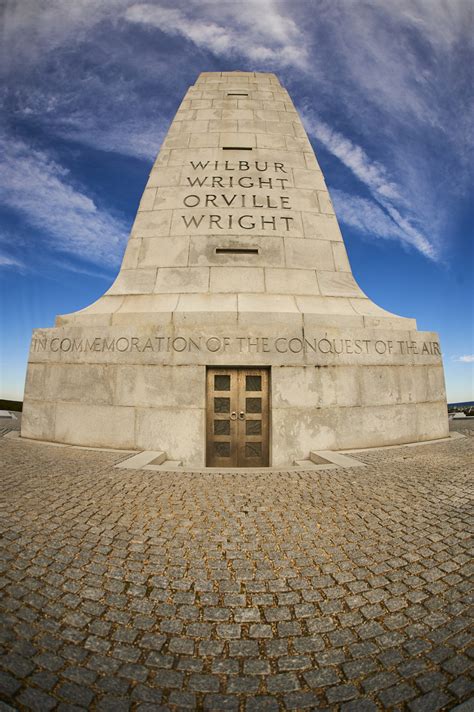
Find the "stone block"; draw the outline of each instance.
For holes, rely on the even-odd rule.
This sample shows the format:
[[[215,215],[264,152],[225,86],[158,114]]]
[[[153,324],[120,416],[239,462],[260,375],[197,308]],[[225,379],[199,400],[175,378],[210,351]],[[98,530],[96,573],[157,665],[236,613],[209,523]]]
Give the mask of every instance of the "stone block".
[[[337,437],[336,431],[339,409],[334,408],[312,410],[303,407],[299,408],[272,408],[272,435],[273,439],[272,458],[273,467],[281,466],[299,459],[308,459],[310,450],[329,449],[336,449]]]
[[[126,248],[124,256],[122,262],[122,269],[135,269],[138,265],[138,258],[140,251],[142,242],[141,238],[130,238]]]
[[[152,187],[147,187],[144,191],[138,208],[139,212],[148,211],[154,210],[153,209],[156,193],[156,188]]]
[[[265,273],[266,292],[297,295],[312,294],[319,294],[315,271],[308,269],[276,269],[266,268]]]
[[[447,414],[446,402],[444,398],[441,402],[418,403],[414,406],[416,410],[416,432],[418,441],[424,441],[439,438],[444,438],[449,436],[449,424]]]
[[[315,265],[318,269],[325,270],[334,270],[334,265],[333,254],[330,242],[303,239],[293,238],[285,238],[285,250],[286,266],[292,268],[306,268],[310,265]]]
[[[147,184],[147,188],[159,188],[167,186],[175,186],[179,185],[181,170],[178,168],[159,167],[152,169]]]
[[[21,437],[51,441],[55,441],[56,404],[47,401],[43,399],[39,400],[33,399],[25,396],[24,401],[21,428]]]
[[[57,403],[57,409],[55,435],[54,439],[58,442],[97,447],[124,449],[135,449],[135,409],[131,407],[126,407],[72,403]]]
[[[322,295],[326,296],[347,297],[361,297],[365,296],[355,281],[352,273],[338,273],[334,272],[317,270],[318,283]]]
[[[108,295],[143,294],[147,294],[153,292],[156,280],[157,268],[142,268],[140,269],[121,270],[115,281],[106,293]]]
[[[194,408],[178,410],[173,408],[164,409],[150,408],[138,408],[137,413],[137,449],[149,450],[154,449],[165,451],[170,459],[183,461],[192,466],[200,467],[204,466],[205,417],[204,419],[204,409]]]
[[[146,212],[138,213],[132,228],[132,235],[138,237],[159,237],[169,235],[172,215],[170,210],[159,209]],[[156,193],[158,198],[160,188]]]
[[[309,315],[305,318],[305,322],[309,318],[308,325],[310,322],[309,314],[315,313],[319,314],[346,315],[356,316],[355,312],[351,304],[349,299],[342,297],[303,296],[302,296],[297,296],[296,300],[299,310]],[[363,326],[363,320],[360,316],[359,321],[360,325]]]
[[[227,267],[210,267],[210,288],[212,292],[242,292],[246,291],[250,288],[252,292],[261,292],[265,291],[264,272],[262,268],[250,267],[240,267],[231,266]]]
[[[293,171],[295,187],[299,188],[308,189],[325,190],[326,187],[323,175],[321,171],[305,169],[294,169]]]
[[[202,235],[190,237],[189,266],[209,265],[216,266],[237,266],[260,267],[266,265],[277,267],[284,267],[284,243],[282,237],[269,237],[257,236],[245,238],[235,238],[231,236]],[[257,250],[259,252],[243,253],[238,253],[239,249]],[[237,250],[237,252],[222,253],[216,251],[221,249],[232,250]]]
[[[190,267],[186,269],[172,268],[167,268],[163,267],[158,269],[158,274],[155,288],[155,292],[160,293],[172,293],[207,292],[209,283],[209,269],[204,267]]]
[[[113,365],[81,364],[64,363],[53,367],[49,365],[45,385],[45,399],[52,402],[74,402],[88,404],[111,405],[113,401],[115,388],[116,370]]]
[[[337,373],[335,368],[322,369],[312,366],[276,368],[272,369],[272,400],[273,408],[315,408],[327,407],[336,405],[336,389]]]
[[[359,369],[360,388],[359,393],[359,404],[362,406],[394,404],[404,402],[400,381],[399,372],[399,368],[391,366],[373,366]]]
[[[156,322],[157,313],[163,313],[168,315],[162,323],[167,323],[171,320],[170,314],[176,308],[178,301],[178,296],[170,294],[151,294],[143,295],[126,295],[120,307],[113,316],[112,323],[124,323],[124,318],[131,314],[135,316],[138,314],[145,314],[149,316],[150,321]]]
[[[346,249],[343,242],[331,242],[332,250],[334,258],[334,263],[336,271],[341,272],[351,272],[351,270],[347,254]]]
[[[294,296],[286,295],[258,294],[237,294],[239,312],[261,312],[266,314],[271,311],[281,314],[286,313],[297,313],[298,311]]]
[[[207,314],[210,312],[237,312],[237,294],[184,294],[179,296],[179,302],[175,310],[177,312],[203,312]]]
[[[46,364],[41,364],[31,363],[28,368],[25,386],[24,399],[45,399],[46,387],[47,368]]]
[[[236,132],[237,133],[224,133],[220,134],[219,139],[219,147],[230,147],[234,148],[249,147],[256,147],[257,143],[255,134],[248,134]]]
[[[342,241],[342,236],[337,221],[334,216],[323,215],[310,212],[302,212],[302,219],[304,236],[308,238],[335,241]]]
[[[116,367],[116,385],[114,405],[131,406],[145,408],[174,408],[178,410],[185,408],[205,408],[205,393],[203,388],[204,370],[202,366],[178,366],[164,365],[159,368],[149,365],[125,365]]]
[[[187,266],[188,262],[189,244],[189,237],[185,236],[175,236],[173,237],[147,238],[143,238],[141,242],[141,247],[138,259],[138,267],[143,268],[155,266],[159,264],[164,267],[170,267]]]

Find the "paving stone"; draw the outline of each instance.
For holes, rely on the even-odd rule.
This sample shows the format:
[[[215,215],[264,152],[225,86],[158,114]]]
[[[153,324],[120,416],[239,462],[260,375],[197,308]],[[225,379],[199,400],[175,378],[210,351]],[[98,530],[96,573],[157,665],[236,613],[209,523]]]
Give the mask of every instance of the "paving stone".
[[[218,678],[214,676],[210,675],[198,674],[192,674],[188,682],[190,689],[200,692],[215,692],[219,691],[220,684]]]
[[[0,671],[0,693],[6,697],[10,698],[21,688],[21,683],[9,674]]]
[[[369,677],[362,681],[362,685],[365,692],[369,693],[379,691],[391,686],[398,681],[398,676],[394,673],[386,671],[374,675]]]
[[[57,700],[37,688],[31,687],[25,690],[24,690],[16,697],[16,701],[28,709],[34,710],[36,712],[47,712],[57,706]]]
[[[82,686],[69,682],[65,682],[56,689],[56,693],[60,698],[72,703],[75,703],[84,707],[89,707],[94,697],[94,695],[92,691]]]
[[[172,691],[169,698],[169,703],[179,708],[192,709],[196,709],[196,694],[189,692],[184,692]]]
[[[297,676],[291,673],[281,673],[276,675],[267,677],[266,680],[266,684],[268,691],[273,693],[280,692],[291,692],[300,689],[300,685]]]
[[[218,712],[238,712],[239,708],[239,701],[236,697],[229,695],[222,695],[214,694],[205,696],[203,706],[204,710],[214,710]]]
[[[414,687],[405,683],[402,683],[388,688],[379,693],[378,697],[384,708],[389,708],[411,699],[416,696],[417,693]]]
[[[105,696],[96,702],[96,709],[100,712],[127,712],[131,709],[131,704],[129,700],[124,698],[112,696]]]
[[[58,682],[59,676],[54,673],[49,672],[45,671],[39,671],[31,675],[28,679],[28,684],[32,683],[35,686],[37,686],[46,691],[51,691],[55,686]],[[94,679],[95,677],[94,673],[93,675]]]
[[[378,707],[375,703],[369,700],[365,699],[358,699],[343,703],[340,707],[340,712],[377,712]]]
[[[314,688],[318,688],[330,685],[337,684],[340,680],[340,674],[335,668],[325,668],[318,670],[313,670],[304,674],[304,678],[309,687]]]
[[[474,699],[474,681],[466,676],[458,676],[451,684],[449,684],[447,689],[457,697],[457,698],[462,699],[467,698],[471,695]]]
[[[267,696],[261,695],[263,696],[256,696],[246,701],[245,706],[245,712],[278,712],[279,708],[279,705],[277,701],[274,697]]]
[[[237,677],[233,677],[228,680],[227,687],[228,692],[233,693],[244,693],[248,694],[257,692],[260,686],[260,681],[258,678],[250,676],[239,676]]]
[[[136,471],[133,476],[112,468],[122,455],[0,440],[2,491],[7,492],[0,529],[4,554],[3,580],[5,632],[0,636],[0,694],[21,709],[54,709],[71,712],[82,706],[102,710],[203,709],[256,710],[340,708],[340,712],[372,712],[374,706],[432,712],[461,705],[474,694],[470,674],[474,650],[469,648],[470,563],[468,544],[472,524],[468,517],[469,477],[474,441],[473,437],[411,449],[401,448],[357,453],[366,466],[353,475],[347,471],[282,473],[212,473],[188,475],[185,471],[166,473],[166,486],[159,484],[155,473]]]
[[[352,685],[343,684],[328,688],[326,691],[326,696],[330,704],[333,705],[333,704],[345,701],[350,700],[358,696],[358,691],[356,687]]]
[[[438,710],[442,710],[447,706],[451,699],[451,697],[440,691],[433,691],[415,699],[408,703],[408,706],[411,712],[437,712]]]
[[[97,688],[105,692],[122,696],[126,694],[129,689],[130,685],[129,681],[121,679],[117,677],[111,677],[106,675],[100,678],[97,683]]]
[[[181,688],[182,686],[184,676],[182,672],[171,670],[159,670],[154,674],[153,678],[153,682],[157,687],[164,688]]]
[[[293,692],[283,696],[283,700],[285,709],[293,710],[314,709],[319,709],[318,703],[319,699],[317,695],[312,692]]]
[[[146,686],[142,684],[137,684],[133,689],[132,695],[132,699],[155,704],[160,704],[162,700],[162,691]]]

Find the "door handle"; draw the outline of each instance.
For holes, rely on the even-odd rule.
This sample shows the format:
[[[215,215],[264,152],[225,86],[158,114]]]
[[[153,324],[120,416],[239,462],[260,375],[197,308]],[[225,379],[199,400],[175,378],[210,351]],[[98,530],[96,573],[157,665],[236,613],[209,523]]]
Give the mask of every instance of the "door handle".
[[[242,420],[246,419],[244,418],[246,417],[244,412],[242,411],[240,411],[239,415],[239,419]]]
[[[230,419],[232,420],[236,420],[237,418],[237,414],[235,411],[230,414]]]

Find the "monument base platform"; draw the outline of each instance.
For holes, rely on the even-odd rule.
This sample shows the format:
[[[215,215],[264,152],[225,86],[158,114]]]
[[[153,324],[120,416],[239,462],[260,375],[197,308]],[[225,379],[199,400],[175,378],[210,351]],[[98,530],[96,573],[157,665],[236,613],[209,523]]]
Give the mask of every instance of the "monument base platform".
[[[158,320],[137,319],[137,325],[72,324],[34,332],[30,355],[22,427],[22,437],[69,444],[135,450],[159,450],[188,466],[263,466],[282,467],[308,457],[311,450],[343,450],[427,441],[448,436],[443,368],[437,334],[407,329],[355,327],[351,324],[329,327],[311,315],[196,313],[161,314]]]

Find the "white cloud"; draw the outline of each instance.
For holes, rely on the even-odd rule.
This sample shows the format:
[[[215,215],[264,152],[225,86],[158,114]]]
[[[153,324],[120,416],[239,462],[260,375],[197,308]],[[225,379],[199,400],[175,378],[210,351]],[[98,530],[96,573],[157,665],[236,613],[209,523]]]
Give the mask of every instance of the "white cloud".
[[[67,170],[46,154],[22,142],[3,135],[0,139],[0,171],[2,178],[0,189],[0,202],[22,215],[28,223],[49,236],[51,247],[99,264],[118,263],[121,247],[127,236],[126,226],[121,221],[99,208],[91,198],[73,185]]]
[[[337,189],[330,192],[332,197],[337,215],[340,221],[374,238],[379,238],[403,241],[404,234],[399,227],[381,207],[377,203],[372,200],[352,195]]]
[[[0,268],[16,268],[23,269],[24,265],[21,261],[8,255],[0,253]]]
[[[369,187],[372,192],[383,198],[400,199],[399,187],[390,179],[387,169],[377,161],[371,160],[367,154],[362,148],[331,128],[317,117],[310,111],[303,111],[302,118],[309,133],[317,138],[326,148],[343,162],[354,174],[358,178]]]
[[[282,67],[293,66],[305,70],[308,66],[308,55],[303,34],[289,15],[282,15],[274,0],[248,0],[243,3],[208,3],[194,2],[184,5],[184,11],[178,8],[148,3],[137,3],[128,7],[124,14],[127,21],[158,28],[163,32],[171,36],[180,36],[191,42],[197,47],[222,57],[246,57],[250,60]]]
[[[169,122],[160,118],[154,119],[127,118],[117,123],[98,124],[90,114],[77,112],[74,116],[59,118],[56,124],[56,131],[59,136],[108,152],[131,156],[148,161],[154,160],[169,127]]]
[[[309,134],[314,136],[354,174],[369,190],[378,204],[359,198],[345,195],[343,200],[340,191],[337,203],[339,217],[347,223],[374,236],[389,237],[411,245],[431,259],[437,259],[437,251],[434,244],[414,226],[409,217],[405,217],[401,211],[406,211],[406,201],[402,196],[400,187],[391,179],[388,171],[380,162],[371,160],[365,151],[359,146],[339,133],[333,130],[308,110],[302,115]],[[366,219],[369,215],[374,219],[372,224]],[[357,212],[363,213],[361,218],[357,217]]]
[[[456,359],[457,361],[465,363],[474,363],[474,354],[472,355],[463,355]]]

